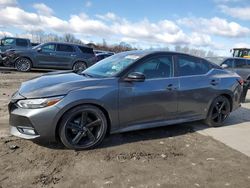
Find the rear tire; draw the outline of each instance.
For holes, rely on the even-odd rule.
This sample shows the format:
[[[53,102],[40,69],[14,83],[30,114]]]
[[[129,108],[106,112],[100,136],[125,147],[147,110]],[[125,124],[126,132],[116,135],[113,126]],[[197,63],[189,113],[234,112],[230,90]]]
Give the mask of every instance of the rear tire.
[[[222,126],[227,117],[229,116],[230,112],[231,104],[230,106],[230,101],[224,96],[220,96],[216,98],[215,98],[210,107],[207,118],[206,118],[205,122],[208,126],[213,127],[217,127]]]
[[[107,130],[107,121],[106,117],[102,111],[98,108],[94,106],[90,105],[82,105],[74,108],[69,111],[64,115],[60,124],[59,131],[59,135],[62,142],[67,148],[72,149],[78,150],[94,148],[95,147],[102,142],[106,134]]]
[[[31,70],[32,66],[32,62],[27,58],[23,57],[21,57],[17,59],[15,63],[15,67],[17,71],[23,72],[27,72]]]

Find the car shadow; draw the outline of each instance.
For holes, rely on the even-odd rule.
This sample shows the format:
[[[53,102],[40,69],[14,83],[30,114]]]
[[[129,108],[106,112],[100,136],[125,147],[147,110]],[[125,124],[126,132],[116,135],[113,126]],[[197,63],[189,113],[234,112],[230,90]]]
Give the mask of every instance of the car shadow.
[[[12,72],[16,72],[21,73],[23,72],[19,72],[13,67],[0,67],[0,75],[1,73],[4,74],[11,74]],[[52,69],[34,69],[32,68],[30,72],[33,73],[31,72],[36,73],[45,73],[57,71],[61,71],[60,70]],[[26,73],[28,73],[27,71]]]
[[[154,128],[129,132],[117,134],[107,136],[104,140],[103,143],[96,148],[94,149],[99,149],[112,147],[121,145],[143,141],[159,139],[173,137],[175,137],[187,134],[192,133],[206,129],[207,129],[211,128],[205,124],[201,121],[195,121],[197,122],[184,123],[180,124],[170,125],[163,127]],[[243,107],[241,107],[230,115],[228,119],[225,121],[225,125],[221,128],[231,126],[236,126],[241,123],[250,122],[250,109]],[[42,143],[40,141],[36,142],[36,143],[45,147],[53,149],[67,149],[60,143]],[[219,130],[221,127],[218,127]]]

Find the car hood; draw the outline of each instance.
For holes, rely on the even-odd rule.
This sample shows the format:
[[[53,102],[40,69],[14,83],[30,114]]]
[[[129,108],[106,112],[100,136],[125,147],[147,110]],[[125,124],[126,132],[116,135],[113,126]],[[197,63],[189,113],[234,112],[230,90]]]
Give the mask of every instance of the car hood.
[[[73,72],[60,72],[58,73],[49,73],[42,76],[37,77],[25,82],[23,82],[18,92],[22,96],[26,98],[39,98],[55,96],[64,95],[73,90],[82,88],[87,87],[91,85],[97,85],[100,81],[99,79],[89,78],[82,75],[77,74]]]

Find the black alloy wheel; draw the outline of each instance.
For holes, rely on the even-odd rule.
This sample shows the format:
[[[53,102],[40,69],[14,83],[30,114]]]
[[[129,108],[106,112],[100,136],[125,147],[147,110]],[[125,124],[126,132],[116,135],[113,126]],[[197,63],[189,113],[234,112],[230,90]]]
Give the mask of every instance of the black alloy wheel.
[[[208,116],[206,120],[206,122],[209,126],[216,127],[223,125],[224,122],[229,115],[230,113],[230,103],[228,99],[224,96],[218,96],[213,102],[210,108]]]
[[[103,140],[106,134],[107,130],[107,121],[105,116],[103,112],[98,108],[94,106],[87,105],[83,105],[74,108],[66,113],[63,117],[60,127],[59,133],[62,143],[68,148],[77,150],[78,149],[87,149],[95,147]]]

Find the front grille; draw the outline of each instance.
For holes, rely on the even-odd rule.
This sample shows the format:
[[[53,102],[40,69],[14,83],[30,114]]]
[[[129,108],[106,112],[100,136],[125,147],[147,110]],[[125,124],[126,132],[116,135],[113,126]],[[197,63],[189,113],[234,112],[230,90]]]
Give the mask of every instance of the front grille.
[[[27,117],[22,116],[13,114],[10,114],[10,118],[9,121],[10,125],[18,127],[33,127],[32,123],[30,121]]]

